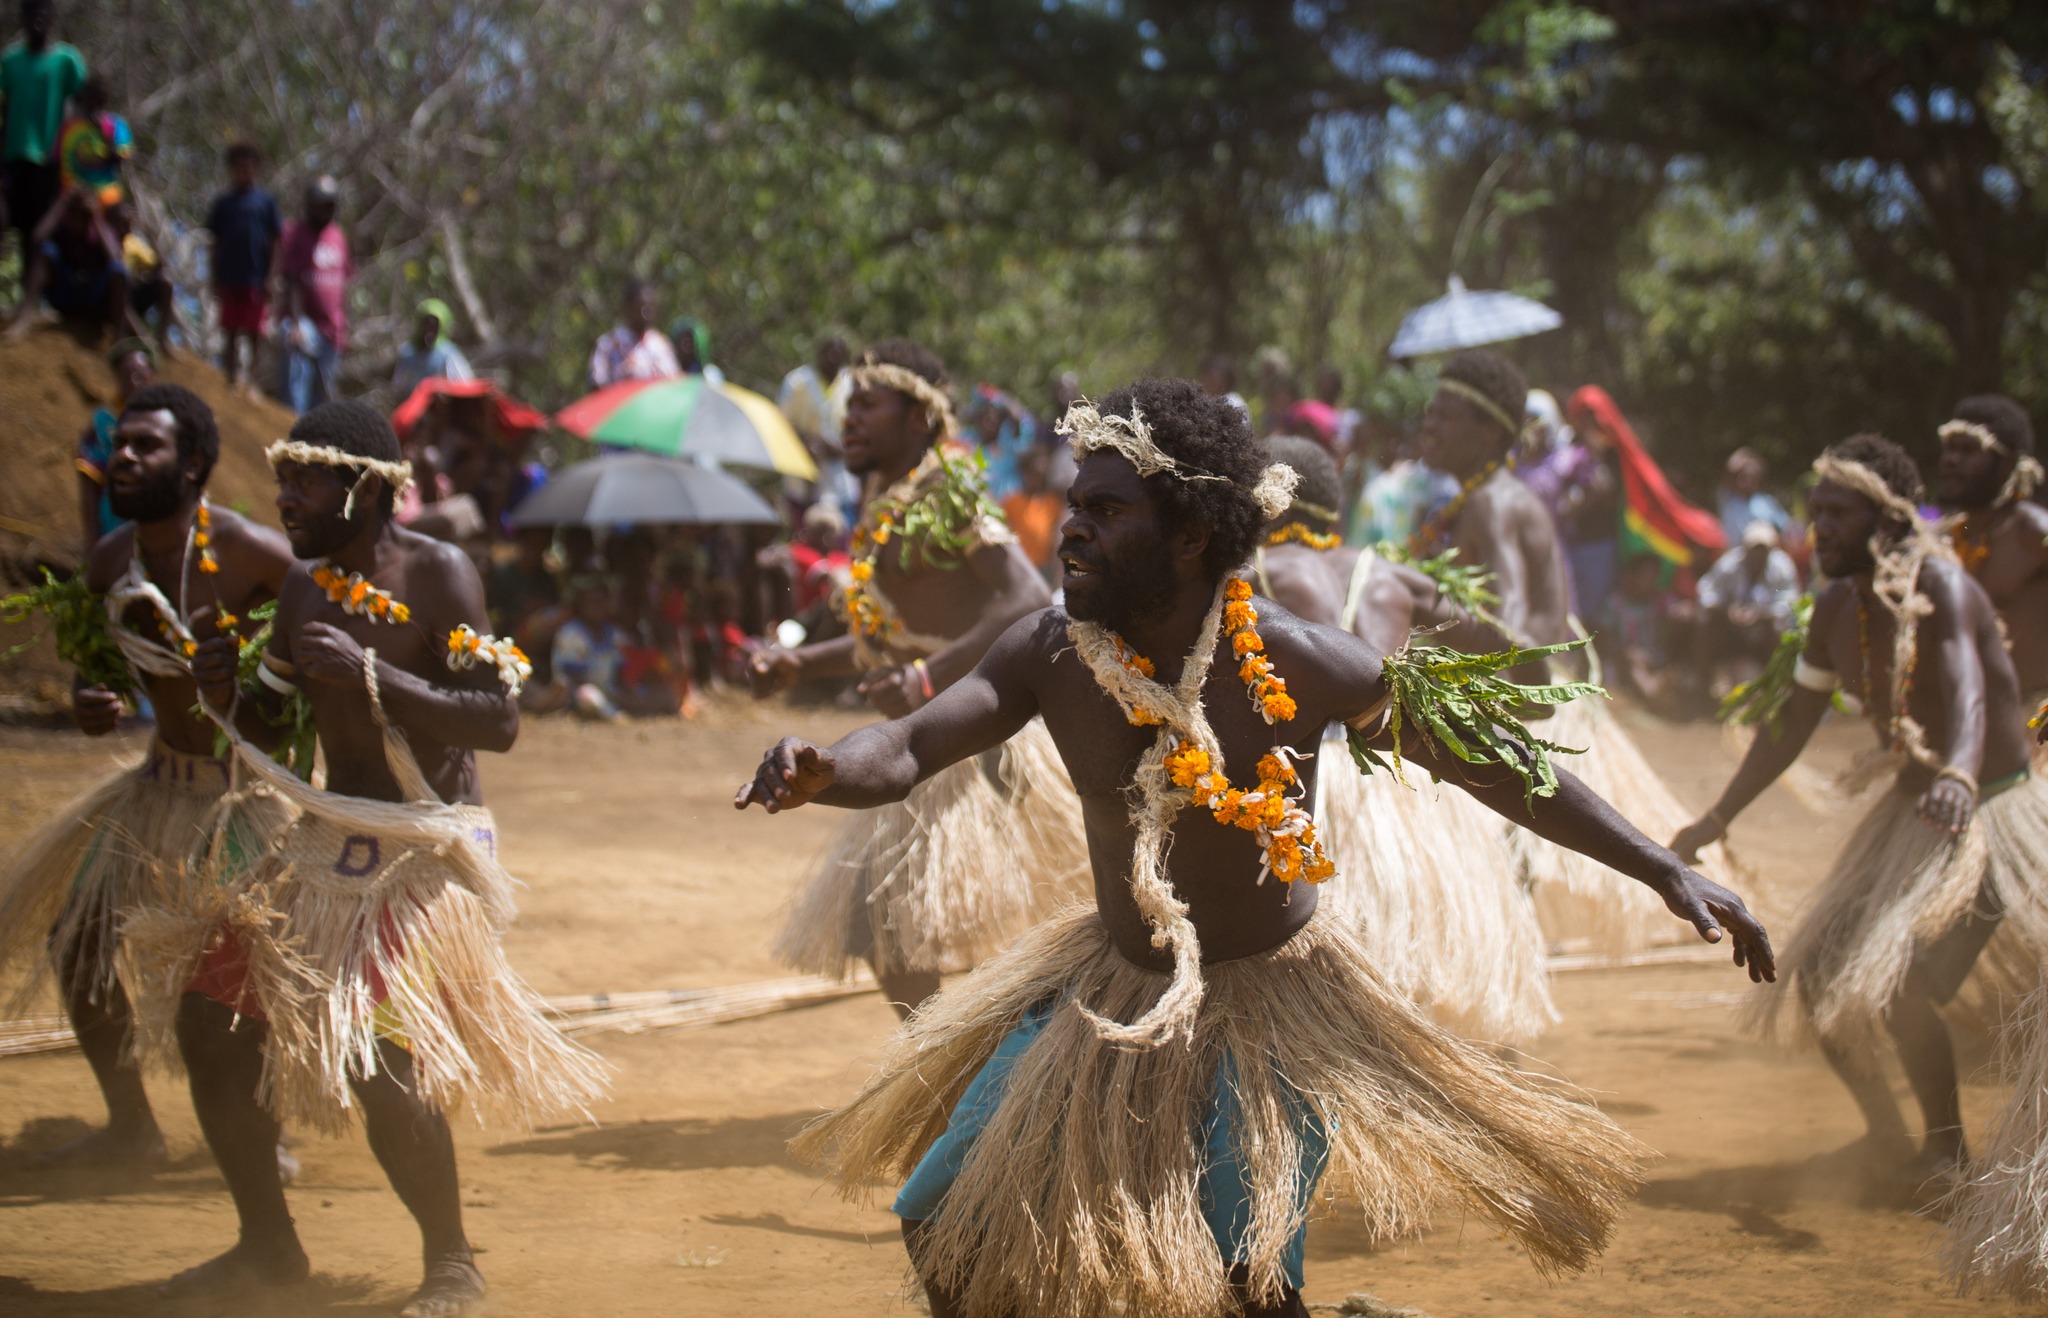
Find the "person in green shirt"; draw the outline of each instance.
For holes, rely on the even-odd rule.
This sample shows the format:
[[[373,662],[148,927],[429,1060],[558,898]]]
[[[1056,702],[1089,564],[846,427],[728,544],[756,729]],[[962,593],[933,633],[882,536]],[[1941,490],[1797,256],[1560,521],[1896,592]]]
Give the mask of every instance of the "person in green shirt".
[[[57,147],[66,101],[78,92],[87,78],[86,60],[74,46],[50,40],[54,19],[54,0],[22,0],[20,8],[22,35],[0,52],[0,200],[4,200],[6,226],[19,232],[26,263],[34,230],[58,196],[60,174]]]

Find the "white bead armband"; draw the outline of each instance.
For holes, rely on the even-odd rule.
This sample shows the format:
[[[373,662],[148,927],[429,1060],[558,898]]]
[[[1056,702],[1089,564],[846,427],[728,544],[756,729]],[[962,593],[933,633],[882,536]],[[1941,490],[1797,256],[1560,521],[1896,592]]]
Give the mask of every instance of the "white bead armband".
[[[1803,655],[1795,661],[1793,680],[1795,685],[1808,690],[1825,694],[1834,692],[1840,685],[1840,676],[1835,672],[1810,663]]]
[[[281,695],[288,697],[298,693],[299,688],[274,668],[267,656],[257,666],[258,680],[265,686]]]

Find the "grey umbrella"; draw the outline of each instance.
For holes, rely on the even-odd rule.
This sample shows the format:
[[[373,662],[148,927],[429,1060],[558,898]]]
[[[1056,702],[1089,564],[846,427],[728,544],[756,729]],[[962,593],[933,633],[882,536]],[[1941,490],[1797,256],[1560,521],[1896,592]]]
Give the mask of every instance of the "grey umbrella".
[[[517,526],[652,524],[773,524],[779,520],[771,507],[742,481],[720,470],[680,459],[642,454],[618,454],[593,459],[562,470],[513,510],[509,518]]]
[[[1561,314],[1538,302],[1504,291],[1468,291],[1459,277],[1451,276],[1447,295],[1407,314],[1388,353],[1397,360],[1473,347],[1531,336],[1556,328],[1562,324]]]

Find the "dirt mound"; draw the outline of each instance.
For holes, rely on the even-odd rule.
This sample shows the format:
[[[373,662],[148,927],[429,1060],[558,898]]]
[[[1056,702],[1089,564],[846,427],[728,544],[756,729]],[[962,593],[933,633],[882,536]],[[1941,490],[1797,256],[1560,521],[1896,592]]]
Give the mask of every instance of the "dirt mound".
[[[0,468],[7,476],[0,484],[0,587],[11,590],[36,579],[34,568],[44,563],[67,571],[78,564],[82,550],[74,460],[77,439],[95,409],[115,399],[115,380],[101,352],[58,326],[39,326],[19,342],[0,342]],[[186,352],[159,364],[158,378],[193,389],[214,409],[222,436],[222,453],[209,485],[214,502],[274,525],[273,482],[262,451],[291,427],[292,413],[268,399],[252,399],[231,389],[212,366]],[[69,676],[46,640],[0,666],[0,715],[44,712],[67,699]],[[0,628],[0,650],[20,643],[32,632],[25,628]]]

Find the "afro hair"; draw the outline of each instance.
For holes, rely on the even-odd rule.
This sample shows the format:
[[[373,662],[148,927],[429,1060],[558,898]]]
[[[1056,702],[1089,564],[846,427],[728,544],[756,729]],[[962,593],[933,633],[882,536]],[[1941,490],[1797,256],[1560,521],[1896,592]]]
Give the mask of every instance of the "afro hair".
[[[1503,415],[1517,422],[1503,438],[1511,441],[1519,436],[1521,419],[1526,415],[1528,394],[1527,380],[1522,371],[1504,356],[1486,349],[1474,349],[1458,353],[1442,367],[1439,378],[1456,381],[1474,390],[1497,406]]]
[[[1828,449],[1828,456],[1867,467],[1896,495],[1916,505],[1923,500],[1924,488],[1921,473],[1912,458],[1898,445],[1876,434],[1861,434],[1844,440]]]
[[[1185,480],[1170,472],[1156,473],[1145,481],[1163,525],[1195,524],[1210,532],[1203,560],[1205,569],[1218,581],[1247,562],[1265,533],[1266,519],[1253,494],[1267,464],[1263,448],[1254,438],[1244,414],[1225,398],[1207,395],[1196,382],[1183,379],[1145,379],[1111,394],[1098,406],[1102,416],[1141,416],[1155,444],[1182,468],[1224,480]]]
[[[289,433],[290,439],[377,461],[397,463],[405,460],[401,445],[390,423],[382,412],[357,400],[340,400],[323,404],[300,416]],[[397,491],[386,482],[379,499],[379,510],[388,516],[395,507]]]
[[[1327,450],[1312,440],[1295,436],[1275,436],[1266,441],[1267,459],[1290,466],[1298,475],[1299,481],[1294,492],[1294,507],[1278,519],[1281,523],[1298,521],[1316,528],[1327,527],[1335,518],[1306,510],[1304,504],[1335,514],[1343,502],[1343,489],[1336,463]]]
[[[174,418],[178,453],[181,461],[197,457],[202,461],[197,483],[204,488],[219,457],[220,439],[216,418],[210,406],[193,391],[174,383],[160,382],[144,386],[128,396],[123,412],[168,411]]]
[[[1953,413],[1955,419],[1976,423],[1989,429],[2010,452],[2019,455],[2032,455],[2035,451],[2035,439],[2030,419],[2025,409],[2007,395],[1985,394],[1965,398],[1956,404]]]
[[[908,370],[926,380],[942,391],[949,389],[950,377],[944,361],[932,350],[908,338],[896,337],[877,341],[865,349],[860,360],[863,365],[895,365]]]

